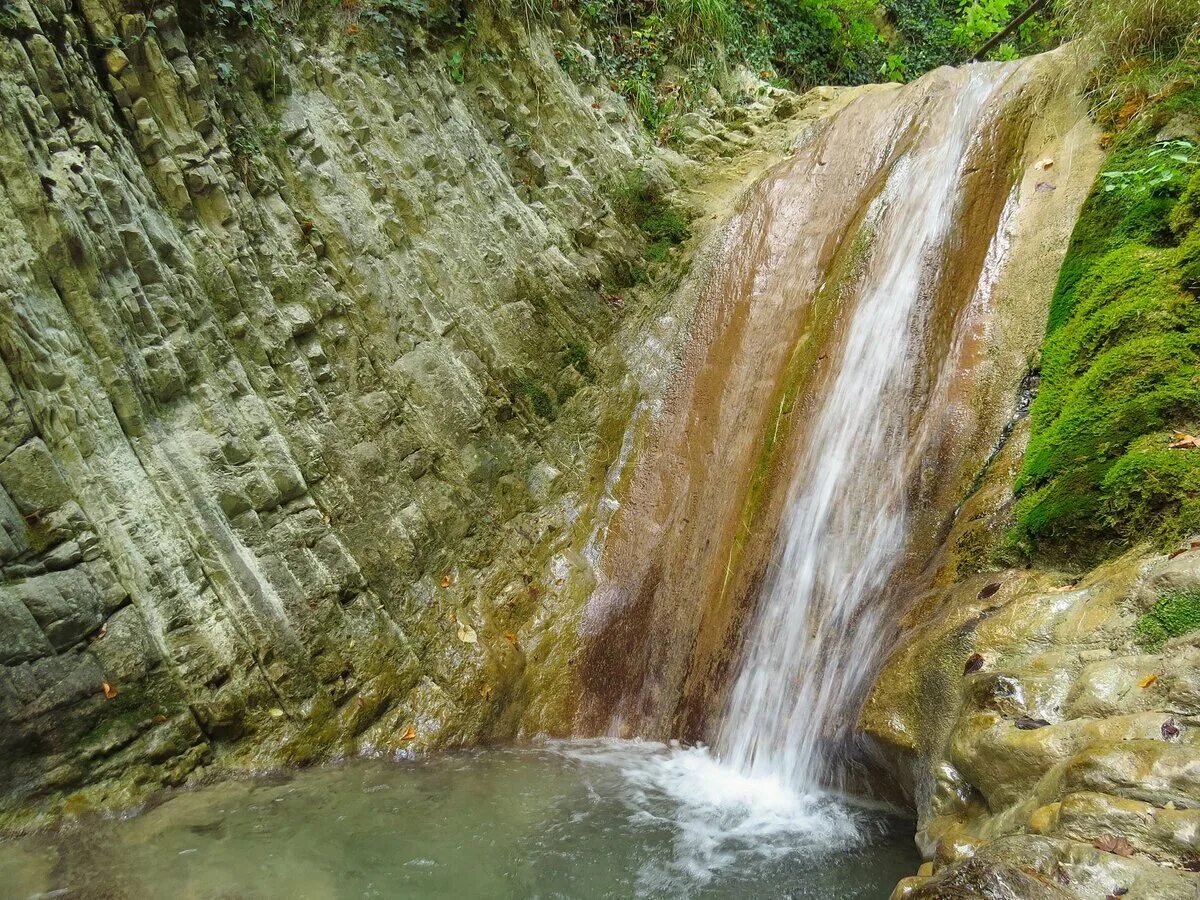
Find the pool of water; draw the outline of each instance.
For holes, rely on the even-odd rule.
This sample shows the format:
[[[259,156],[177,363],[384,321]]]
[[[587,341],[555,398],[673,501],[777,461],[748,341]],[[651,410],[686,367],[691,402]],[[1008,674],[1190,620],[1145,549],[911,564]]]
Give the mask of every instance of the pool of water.
[[[398,762],[360,760],[268,778],[226,782],[180,793],[132,818],[89,820],[59,832],[0,843],[0,894],[7,897],[61,896],[95,898],[555,898],[696,897],[887,898],[896,880],[918,866],[910,824],[885,812],[826,795],[797,795],[770,781],[745,779],[716,763],[704,749],[615,741],[553,743],[530,749],[489,750]]]

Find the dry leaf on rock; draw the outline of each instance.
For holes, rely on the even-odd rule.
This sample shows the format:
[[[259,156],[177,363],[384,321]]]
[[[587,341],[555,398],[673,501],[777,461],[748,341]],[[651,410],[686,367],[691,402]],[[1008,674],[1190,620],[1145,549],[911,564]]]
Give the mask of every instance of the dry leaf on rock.
[[[101,682],[102,691],[106,700],[112,700],[118,696],[118,689],[106,681]]]
[[[1002,586],[1000,582],[994,582],[987,585],[980,590],[978,594],[978,599],[987,599],[996,594]]]
[[[1170,449],[1196,449],[1200,448],[1200,438],[1193,435],[1181,432],[1175,432],[1173,438],[1173,442],[1169,445]]]
[[[401,736],[401,740],[406,742],[415,739],[417,733],[414,726],[409,725]]]
[[[1171,740],[1177,737],[1181,734],[1181,729],[1176,723],[1173,717],[1162,723],[1161,732],[1164,740]]]
[[[1158,674],[1151,673],[1142,678],[1138,683],[1139,688],[1145,689],[1153,685],[1158,679]]]
[[[964,666],[964,675],[972,674],[981,670],[984,664],[984,657],[978,653],[973,653],[967,660]]]
[[[1133,855],[1133,849],[1131,844],[1125,837],[1109,835],[1105,835],[1095,839],[1092,844],[1096,849],[1124,857],[1128,857]]]
[[[469,625],[460,622],[457,632],[458,639],[464,643],[475,644],[478,640],[476,631]]]

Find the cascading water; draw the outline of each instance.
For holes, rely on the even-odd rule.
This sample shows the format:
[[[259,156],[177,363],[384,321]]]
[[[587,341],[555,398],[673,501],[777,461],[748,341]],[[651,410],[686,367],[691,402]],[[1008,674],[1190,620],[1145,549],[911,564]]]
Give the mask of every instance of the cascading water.
[[[886,606],[879,602],[904,553],[908,521],[909,476],[913,460],[921,455],[919,419],[924,412],[921,366],[941,366],[922,351],[935,306],[940,261],[962,197],[961,185],[988,101],[1012,73],[1009,66],[972,68],[959,90],[932,95],[920,116],[910,149],[896,161],[863,219],[872,250],[862,277],[834,374],[807,429],[777,545],[716,745],[721,758],[746,775],[772,777],[793,788],[805,788],[829,779],[831,765],[822,750],[876,665],[887,640]]]
[[[908,86],[866,88],[806,129],[793,155],[756,184],[728,229],[704,289],[691,335],[703,351],[684,358],[603,548],[603,576],[584,616],[588,644],[585,729],[606,727],[612,736],[709,733],[713,744],[620,758],[637,792],[677,802],[675,867],[692,879],[794,855],[810,860],[871,841],[871,816],[825,787],[839,787],[840,763],[863,697],[895,634],[901,601],[935,568],[944,529],[1006,422],[1050,291],[1029,292],[1013,274],[1018,260],[1044,257],[1048,248],[1022,236],[1023,223],[1050,210],[1044,154],[1079,117],[1063,56],[939,70]],[[741,613],[752,603],[753,615],[740,636]],[[1072,170],[1068,154],[1053,178]]]

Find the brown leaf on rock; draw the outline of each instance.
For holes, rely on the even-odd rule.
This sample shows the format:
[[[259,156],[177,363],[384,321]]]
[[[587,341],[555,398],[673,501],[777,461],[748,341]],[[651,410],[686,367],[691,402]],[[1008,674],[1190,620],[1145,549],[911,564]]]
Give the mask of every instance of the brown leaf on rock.
[[[979,671],[983,668],[984,662],[984,657],[978,653],[973,653],[966,661],[963,672],[965,676]]]
[[[442,588],[446,588],[450,587],[452,582],[450,574],[445,574],[441,580],[440,585]]]
[[[1164,740],[1169,741],[1177,737],[1181,734],[1181,729],[1176,723],[1173,717],[1162,723],[1161,732]]]
[[[1158,675],[1154,673],[1151,673],[1142,678],[1138,683],[1139,688],[1145,689],[1153,685],[1158,679]]]
[[[405,742],[413,740],[418,735],[413,725],[409,725],[402,735],[400,739]]]
[[[118,696],[118,689],[106,681],[102,681],[101,686],[104,696],[106,700],[112,700]]]
[[[1200,438],[1193,435],[1181,432],[1175,432],[1172,443],[1169,445],[1170,449],[1200,449]]]
[[[977,596],[981,600],[990,598],[998,592],[1002,585],[1001,582],[994,582],[988,584],[980,590]]]
[[[1129,841],[1123,836],[1104,835],[1093,840],[1093,845],[1096,849],[1124,857],[1129,857],[1133,855],[1133,848]]]

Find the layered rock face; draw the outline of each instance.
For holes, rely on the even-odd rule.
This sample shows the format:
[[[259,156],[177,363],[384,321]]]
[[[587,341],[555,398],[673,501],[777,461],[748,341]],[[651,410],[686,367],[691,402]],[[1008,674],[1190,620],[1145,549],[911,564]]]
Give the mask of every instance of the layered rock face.
[[[511,35],[511,59],[461,89],[436,53],[412,59],[407,70],[318,47],[204,33],[193,6],[118,0],[7,2],[0,45],[0,563],[0,792],[15,821],[34,810],[123,802],[217,759],[247,765],[365,749],[397,750],[569,727],[571,605],[591,586],[583,557],[604,465],[618,450],[629,395],[615,342],[621,313],[610,295],[628,284],[640,239],[617,221],[603,187],[623,183],[647,148],[642,131],[606,87],[580,89],[561,72],[545,39]],[[646,159],[652,177],[667,178],[660,164]]]

